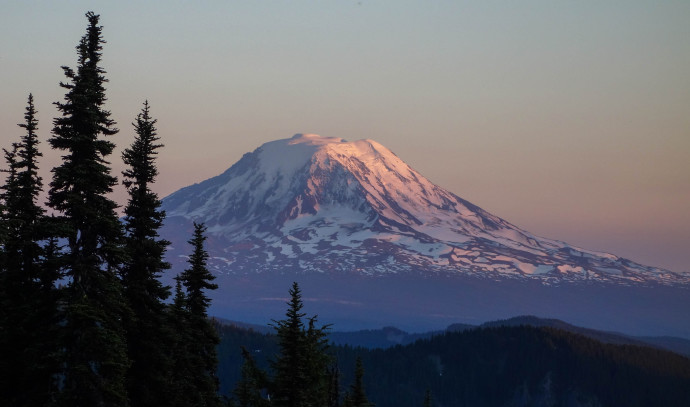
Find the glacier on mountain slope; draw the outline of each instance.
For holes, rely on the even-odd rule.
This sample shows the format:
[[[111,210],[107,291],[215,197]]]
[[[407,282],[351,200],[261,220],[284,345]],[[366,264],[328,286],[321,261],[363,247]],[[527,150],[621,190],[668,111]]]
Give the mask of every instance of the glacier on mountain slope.
[[[356,273],[368,275],[401,273],[458,274],[493,278],[536,279],[546,284],[574,281],[615,282],[621,284],[657,283],[666,284],[688,284],[690,276],[641,265],[613,255],[585,250],[558,241],[537,237],[433,184],[385,147],[372,140],[347,141],[310,134],[298,134],[291,138],[267,143],[247,154],[221,175],[178,191],[163,199],[163,208],[167,213],[167,238],[174,243],[173,247],[180,247],[187,235],[176,236],[173,230],[185,230],[193,220],[204,222],[208,227],[211,261],[219,273],[237,274],[294,271],[304,273]]]

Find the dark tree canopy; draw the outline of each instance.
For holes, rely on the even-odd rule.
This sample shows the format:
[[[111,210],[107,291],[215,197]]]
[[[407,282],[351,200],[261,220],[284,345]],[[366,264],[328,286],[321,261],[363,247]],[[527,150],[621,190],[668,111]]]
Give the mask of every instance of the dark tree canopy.
[[[180,278],[187,291],[186,301],[189,312],[196,317],[203,318],[207,318],[207,309],[211,301],[207,295],[205,290],[214,290],[219,287],[215,284],[210,282],[216,278],[207,269],[208,254],[204,246],[206,239],[205,233],[206,228],[203,224],[194,223],[193,238],[188,242],[192,247],[192,252],[188,260],[189,266],[181,275]]]
[[[326,338],[328,326],[316,328],[316,316],[309,318],[306,327],[303,320],[306,315],[302,310],[303,306],[301,292],[296,281],[289,291],[290,298],[284,320],[273,321],[278,339],[280,351],[271,363],[273,372],[272,395],[273,404],[277,406],[295,407],[302,406],[322,406],[327,404],[329,398],[330,380],[331,376],[329,369],[331,358],[327,353],[328,345]]]
[[[54,340],[57,332],[57,291],[54,285],[59,276],[55,270],[46,266],[44,249],[39,242],[47,236],[44,209],[37,203],[43,182],[38,174],[38,158],[42,156],[38,149],[38,123],[33,97],[29,94],[25,117],[25,122],[18,125],[26,131],[10,150],[5,150],[7,165],[7,175],[1,196],[3,204],[2,221],[2,252],[0,271],[0,376],[5,378],[0,386],[0,399],[13,406],[26,406],[47,404],[53,401],[57,386],[57,345]]]
[[[68,82],[59,84],[67,91],[63,101],[55,104],[62,115],[54,120],[53,137],[48,140],[53,148],[64,152],[62,164],[54,168],[48,203],[58,213],[67,245],[62,255],[67,286],[64,291],[64,325],[62,343],[64,350],[62,391],[60,397],[61,404],[72,406],[124,406],[128,404],[125,383],[125,375],[129,366],[122,322],[127,310],[117,272],[123,260],[122,229],[116,212],[117,204],[107,197],[118,180],[111,174],[106,157],[112,153],[114,144],[102,137],[116,134],[117,130],[109,112],[103,108],[105,101],[105,71],[100,65],[103,40],[98,15],[88,11],[86,15],[88,22],[87,30],[77,46],[78,61],[76,69],[62,67]]]
[[[44,210],[38,203],[38,196],[42,189],[42,180],[38,173],[38,158],[42,156],[38,149],[39,140],[36,133],[38,124],[32,95],[29,95],[24,123],[18,125],[26,130],[18,143],[13,143],[11,151],[5,150],[8,177],[2,189],[2,197],[5,209],[4,216],[4,235],[6,239],[4,246],[5,253],[7,257],[5,265],[9,273],[15,272],[23,277],[11,280],[26,288],[28,283],[40,283],[40,259],[43,252],[39,242],[46,233],[42,230]]]
[[[364,373],[364,369],[361,358],[357,356],[355,370],[355,379],[348,392],[345,397],[344,407],[372,407],[375,405],[369,401],[365,391],[363,381]]]
[[[172,401],[171,406],[178,407],[185,407],[193,404],[196,400],[197,390],[195,384],[189,378],[198,373],[195,370],[194,358],[191,354],[191,350],[193,335],[189,328],[191,318],[186,306],[186,297],[182,287],[181,281],[178,275],[176,282],[173,303],[169,305],[168,314],[168,323],[173,334],[171,338],[172,343],[170,355],[172,360],[171,380],[172,388]]]
[[[130,194],[124,217],[126,235],[124,244],[127,257],[121,272],[124,293],[131,311],[125,319],[128,353],[131,363],[126,380],[131,406],[156,406],[169,403],[172,392],[169,377],[172,361],[170,353],[171,333],[167,321],[165,300],[170,296],[169,289],[158,280],[163,271],[170,268],[170,264],[164,261],[164,253],[169,242],[159,238],[158,232],[165,214],[159,209],[161,202],[151,188],[157,174],[155,159],[160,145],[155,126],[156,121],[150,117],[149,102],[145,102],[142,111],[133,123],[136,134],[133,144],[122,153],[123,161],[128,167],[123,173],[123,183]]]
[[[237,407],[268,407],[271,405],[269,400],[263,394],[266,390],[268,386],[268,379],[266,373],[258,367],[252,356],[246,348],[242,345],[241,349],[243,360],[244,361],[241,370],[241,377],[234,390],[233,393],[237,401]]]
[[[77,45],[77,67],[62,67],[66,80],[59,85],[65,90],[64,100],[55,103],[60,116],[55,117],[49,145],[61,153],[62,162],[53,168],[47,203],[52,212],[49,217],[37,202],[43,186],[38,170],[38,122],[32,94],[28,100],[22,138],[4,150],[6,178],[0,189],[0,387],[0,406],[97,406],[101,407],[156,406],[219,406],[216,347],[220,340],[207,311],[211,301],[206,291],[218,288],[206,266],[205,227],[195,223],[189,266],[178,278],[173,304],[164,303],[171,291],[158,280],[170,266],[164,259],[167,242],[158,235],[165,216],[159,197],[150,189],[158,174],[155,160],[161,145],[147,101],[133,124],[136,134],[133,144],[123,152],[123,183],[129,193],[122,223],[118,216],[116,203],[108,197],[118,181],[107,160],[116,146],[107,138],[119,132],[105,107],[106,73],[101,65],[103,41],[99,15],[88,11],[86,32]]]
[[[425,395],[424,401],[423,403],[423,407],[432,407],[432,402],[431,391],[427,389]]]
[[[173,310],[178,313],[183,319],[177,322],[183,330],[178,339],[177,347],[182,353],[182,359],[177,361],[180,371],[175,372],[175,379],[181,387],[186,387],[192,389],[183,393],[178,392],[183,400],[177,399],[177,405],[220,406],[219,387],[219,382],[216,374],[218,362],[216,348],[220,341],[215,327],[208,318],[207,309],[211,301],[205,291],[218,288],[216,284],[210,282],[216,278],[208,270],[206,265],[208,254],[204,246],[206,238],[204,234],[206,229],[203,224],[194,223],[194,229],[193,236],[189,242],[192,247],[192,252],[189,258],[189,267],[178,277],[178,281],[185,287],[186,295],[182,293],[181,288],[177,288]]]

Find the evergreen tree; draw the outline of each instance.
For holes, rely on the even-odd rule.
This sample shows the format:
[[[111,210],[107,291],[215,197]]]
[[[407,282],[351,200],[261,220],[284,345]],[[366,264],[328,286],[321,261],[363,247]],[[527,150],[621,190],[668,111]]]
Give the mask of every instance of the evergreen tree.
[[[193,368],[191,360],[190,346],[192,346],[192,334],[190,330],[190,317],[186,305],[186,296],[182,288],[182,284],[179,276],[176,277],[175,293],[173,303],[169,305],[168,314],[169,319],[167,325],[169,325],[173,334],[171,340],[170,356],[172,360],[172,368],[170,381],[172,389],[171,394],[172,403],[170,405],[174,407],[181,407],[194,406],[196,401],[196,389],[191,379],[196,373]]]
[[[364,368],[360,357],[358,357],[356,361],[355,376],[355,380],[345,398],[344,407],[372,407],[375,405],[368,400],[365,392],[363,382]]]
[[[15,351],[12,347],[18,334],[17,320],[17,314],[14,309],[17,303],[21,304],[21,299],[15,299],[17,292],[16,287],[19,283],[12,281],[23,276],[17,274],[8,263],[10,258],[7,252],[7,247],[9,239],[11,226],[10,215],[7,209],[8,203],[8,191],[12,190],[16,184],[16,166],[18,143],[13,143],[11,150],[3,149],[7,168],[2,171],[6,173],[6,179],[2,194],[2,213],[0,234],[2,238],[0,272],[0,377],[4,378],[0,382],[0,401],[2,405],[9,404],[15,401],[16,396],[15,389],[18,385],[12,380],[19,361]]]
[[[145,102],[142,111],[133,123],[136,134],[133,144],[122,153],[123,162],[130,167],[123,172],[123,182],[129,193],[129,199],[125,211],[125,247],[127,259],[121,271],[124,293],[132,312],[125,321],[129,359],[132,363],[127,376],[127,387],[132,407],[167,405],[171,394],[169,375],[171,368],[169,329],[166,323],[166,307],[163,301],[169,297],[169,287],[164,286],[158,279],[163,271],[171,267],[163,260],[165,249],[169,242],[159,238],[158,231],[165,216],[163,211],[159,210],[161,203],[157,195],[150,189],[158,173],[154,160],[160,145],[155,126],[156,121],[150,117],[149,102]]]
[[[330,370],[330,377],[327,407],[340,407],[340,400],[341,396],[340,385],[340,372],[338,368],[337,364],[334,364]]]
[[[206,227],[202,224],[194,222],[193,238],[187,242],[194,247],[188,261],[190,266],[180,276],[181,281],[186,290],[186,306],[190,314],[200,320],[207,322],[207,309],[211,301],[204,290],[214,290],[219,287],[215,284],[210,282],[216,278],[207,269],[208,254],[204,247],[206,239],[205,233]]]
[[[53,340],[57,330],[57,292],[53,285],[59,276],[43,266],[44,251],[39,242],[47,236],[43,210],[37,203],[42,187],[42,181],[38,174],[38,158],[42,155],[38,149],[37,127],[38,123],[32,95],[29,95],[24,123],[18,125],[26,130],[19,142],[14,144],[11,151],[5,150],[8,176],[2,190],[2,199],[4,204],[3,221],[3,258],[1,284],[4,290],[2,305],[4,316],[2,320],[2,365],[5,379],[1,399],[14,406],[49,404],[56,393],[55,376],[57,372],[56,346]]]
[[[272,401],[276,406],[297,407],[322,406],[327,404],[329,389],[329,379],[328,368],[330,360],[326,352],[327,344],[325,337],[328,326],[316,328],[316,316],[309,319],[308,329],[302,320],[306,314],[302,312],[303,305],[299,285],[295,281],[289,291],[290,297],[285,320],[273,321],[279,341],[280,352],[271,363],[274,375],[273,382]]]
[[[432,407],[432,403],[431,392],[429,389],[427,389],[425,395],[424,404],[423,402],[423,407]]]
[[[115,210],[117,204],[107,197],[118,180],[110,172],[109,164],[105,159],[114,149],[113,143],[101,137],[114,135],[118,131],[108,111],[103,108],[105,101],[105,72],[100,65],[103,40],[98,15],[87,12],[88,28],[77,47],[78,61],[76,70],[62,67],[68,82],[59,85],[67,90],[63,102],[55,102],[62,115],[54,120],[53,136],[49,141],[52,147],[65,152],[62,164],[54,168],[48,203],[50,207],[61,213],[66,243],[63,260],[67,286],[64,290],[64,317],[62,343],[64,354],[60,403],[69,406],[127,406],[125,377],[129,364],[122,322],[127,309],[117,271],[123,259],[122,242],[122,228]]]
[[[188,261],[190,266],[179,277],[186,290],[184,301],[186,310],[188,334],[187,352],[186,356],[191,382],[195,390],[193,406],[220,406],[220,399],[218,394],[219,384],[216,374],[217,364],[216,347],[220,341],[215,328],[208,318],[207,309],[211,303],[204,290],[211,290],[219,288],[216,284],[210,282],[216,278],[207,269],[208,254],[204,247],[206,227],[202,224],[194,223],[193,237],[189,242],[194,249]]]
[[[295,281],[289,291],[290,299],[284,320],[274,321],[274,326],[279,341],[280,353],[272,362],[272,368],[274,373],[272,398],[276,406],[297,407],[306,406],[306,368],[303,357],[305,353],[304,325],[302,319],[306,314],[302,312],[303,305],[299,285]]]
[[[242,366],[241,374],[241,378],[234,389],[233,393],[237,401],[237,407],[266,407],[270,406],[270,401],[262,396],[262,393],[267,387],[268,380],[264,371],[257,367],[255,361],[245,347],[242,347],[242,354],[244,362]]]
[[[316,315],[309,318],[305,337],[306,341],[306,349],[304,357],[306,368],[307,389],[311,389],[307,394],[307,402],[312,406],[324,406],[328,404],[331,394],[331,378],[332,374],[331,370],[332,358],[327,352],[329,345],[327,334],[330,325],[326,325],[320,328],[316,327],[317,319]]]

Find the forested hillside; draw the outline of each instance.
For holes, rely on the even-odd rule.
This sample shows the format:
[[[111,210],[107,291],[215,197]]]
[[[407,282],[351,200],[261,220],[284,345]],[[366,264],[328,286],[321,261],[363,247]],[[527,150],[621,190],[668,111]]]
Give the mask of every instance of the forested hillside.
[[[370,400],[380,407],[397,406],[422,406],[428,389],[434,406],[525,406],[529,405],[690,406],[690,359],[670,352],[640,346],[607,344],[579,335],[555,329],[520,326],[511,327],[482,328],[460,332],[449,332],[405,346],[371,350],[346,346],[333,346],[330,351],[336,358],[341,379],[340,388],[345,390],[353,379],[356,357],[361,358],[365,372],[363,379],[364,387]],[[228,394],[239,379],[242,360],[239,346],[246,346],[259,366],[265,366],[277,349],[275,336],[229,326],[220,326],[219,371],[222,392]]]

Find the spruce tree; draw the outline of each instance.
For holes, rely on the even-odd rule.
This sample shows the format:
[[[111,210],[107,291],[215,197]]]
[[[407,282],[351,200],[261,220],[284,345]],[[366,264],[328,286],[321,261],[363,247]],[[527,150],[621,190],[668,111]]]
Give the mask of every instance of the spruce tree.
[[[171,394],[169,375],[172,361],[170,355],[170,334],[166,319],[166,307],[163,301],[169,297],[169,287],[163,285],[158,279],[164,270],[169,269],[170,265],[163,258],[168,241],[159,238],[158,231],[162,224],[165,214],[160,209],[161,201],[151,188],[158,173],[155,163],[155,157],[160,145],[155,126],[156,120],[151,118],[147,101],[133,124],[136,134],[133,144],[122,153],[123,161],[129,168],[123,172],[123,182],[129,193],[129,199],[125,211],[125,247],[127,259],[121,271],[124,293],[132,312],[125,320],[128,353],[131,364],[127,377],[127,387],[132,407],[168,405]]]
[[[6,179],[2,192],[2,213],[0,235],[2,242],[0,246],[2,256],[0,266],[0,378],[0,401],[2,405],[9,404],[15,401],[17,384],[14,379],[15,371],[19,362],[16,351],[13,347],[16,343],[15,339],[18,335],[16,304],[21,304],[21,297],[17,299],[17,285],[21,285],[16,280],[22,276],[16,272],[10,264],[7,247],[11,233],[11,216],[7,209],[8,201],[12,199],[8,195],[8,191],[12,191],[16,182],[17,167],[16,166],[18,143],[13,143],[11,150],[3,149],[6,166],[2,171],[6,173]]]
[[[340,372],[336,362],[329,370],[330,375],[328,396],[328,400],[327,407],[340,407],[341,390],[340,387]]]
[[[425,393],[425,397],[423,405],[423,407],[432,407],[432,401],[431,392],[428,388]]]
[[[299,287],[295,281],[289,291],[290,299],[284,320],[273,321],[278,338],[280,352],[271,363],[274,376],[273,380],[272,401],[276,406],[297,407],[322,406],[327,403],[329,391],[329,378],[328,367],[331,361],[327,353],[327,344],[325,338],[328,326],[316,328],[316,316],[309,319],[308,327],[305,327],[303,320],[306,314],[302,312],[303,304]]]
[[[10,344],[12,340],[11,337],[11,319],[9,295],[10,290],[8,281],[6,248],[9,225],[8,226],[6,206],[5,202],[6,198],[4,191],[0,196],[0,378],[8,378],[12,371],[12,365]],[[5,187],[10,180],[14,176],[13,171],[16,170],[14,163],[16,155],[16,142],[11,152],[3,148],[5,159],[8,166],[0,171],[7,173]],[[10,380],[0,380],[0,405],[10,404],[9,403],[13,395]]]
[[[207,262],[209,256],[205,248],[205,244],[206,238],[205,234],[206,228],[204,224],[193,222],[194,229],[192,238],[188,242],[192,247],[192,253],[188,259],[189,267],[181,274],[180,279],[186,290],[186,306],[192,317],[196,317],[200,320],[207,321],[207,309],[211,302],[210,298],[206,294],[206,290],[214,290],[219,287],[215,284],[210,282],[216,278],[208,271]]]
[[[280,353],[272,362],[272,368],[274,375],[272,398],[276,406],[299,407],[306,405],[306,367],[303,361],[305,350],[304,325],[302,319],[306,314],[302,312],[303,305],[299,285],[295,281],[289,291],[290,299],[284,320],[273,321],[280,347]]]
[[[219,383],[216,373],[217,363],[216,347],[220,341],[216,329],[208,318],[207,309],[211,301],[205,291],[219,288],[216,284],[210,282],[216,278],[207,269],[208,254],[204,246],[206,238],[204,234],[207,228],[202,224],[194,223],[194,229],[193,236],[189,242],[193,249],[188,261],[189,267],[179,277],[187,292],[184,301],[186,310],[188,334],[187,353],[184,357],[188,359],[189,379],[195,391],[193,405],[203,407],[220,406]]]
[[[170,380],[172,389],[171,394],[172,401],[170,406],[175,407],[182,407],[193,406],[196,400],[196,389],[191,379],[196,373],[193,367],[190,346],[192,346],[192,333],[190,330],[190,317],[186,305],[186,296],[183,289],[179,274],[176,278],[175,293],[173,301],[168,307],[168,321],[167,325],[170,326],[172,334],[171,339],[171,346],[169,354],[172,360],[172,368]]]
[[[364,368],[360,357],[357,356],[355,372],[355,381],[350,387],[350,389],[345,398],[344,407],[372,407],[375,405],[368,400],[365,392],[363,382]]]
[[[267,377],[265,372],[258,367],[250,354],[245,347],[242,347],[243,364],[241,370],[241,377],[234,390],[233,393],[237,401],[237,407],[267,407],[271,405],[269,400],[263,397],[262,393],[267,387]]]
[[[111,173],[106,157],[112,153],[115,145],[103,137],[116,134],[115,122],[110,118],[110,112],[103,108],[106,100],[104,70],[100,65],[103,40],[98,15],[88,11],[86,15],[88,22],[87,30],[77,46],[78,61],[76,70],[63,66],[67,82],[59,85],[67,90],[63,102],[55,102],[61,116],[54,120],[53,136],[49,141],[52,147],[64,152],[62,164],[54,168],[48,203],[50,207],[61,214],[59,218],[65,229],[64,236],[66,247],[63,254],[64,272],[67,282],[62,300],[64,313],[62,344],[64,353],[60,403],[67,406],[127,406],[125,378],[129,364],[122,321],[127,309],[117,271],[123,260],[122,240],[123,232],[116,212],[117,204],[107,197],[118,180]]]
[[[38,205],[38,196],[42,189],[42,181],[38,173],[38,159],[42,154],[38,151],[37,121],[33,95],[29,95],[25,116],[25,122],[18,125],[26,131],[18,143],[14,143],[11,151],[5,150],[8,176],[2,190],[2,200],[4,204],[3,221],[3,258],[1,284],[4,290],[2,304],[4,316],[2,320],[2,350],[4,386],[1,393],[0,399],[14,406],[27,406],[49,404],[56,394],[57,348],[54,340],[58,323],[57,316],[57,291],[53,285],[59,276],[44,264],[44,250],[39,242],[45,238],[47,233],[43,207]]]
[[[308,322],[305,336],[306,342],[306,350],[304,358],[306,366],[306,381],[307,388],[311,389],[307,394],[307,399],[308,405],[315,406],[323,406],[327,405],[330,398],[331,386],[331,377],[332,373],[330,367],[332,363],[332,358],[327,352],[329,346],[327,334],[330,324],[317,328],[317,315],[308,318]]]

